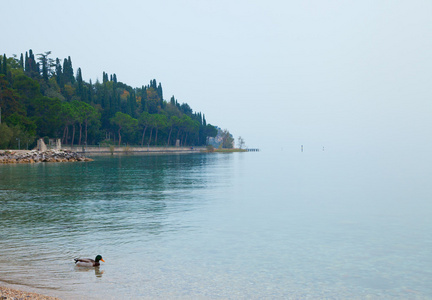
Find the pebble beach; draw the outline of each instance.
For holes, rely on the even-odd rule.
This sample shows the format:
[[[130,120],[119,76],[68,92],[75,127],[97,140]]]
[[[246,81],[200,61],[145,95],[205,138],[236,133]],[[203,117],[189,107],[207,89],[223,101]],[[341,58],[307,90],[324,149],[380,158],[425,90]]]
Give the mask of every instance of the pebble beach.
[[[0,286],[0,300],[22,300],[26,299],[45,300],[54,300],[59,299],[59,298],[47,296],[35,293],[22,291],[6,287]]]

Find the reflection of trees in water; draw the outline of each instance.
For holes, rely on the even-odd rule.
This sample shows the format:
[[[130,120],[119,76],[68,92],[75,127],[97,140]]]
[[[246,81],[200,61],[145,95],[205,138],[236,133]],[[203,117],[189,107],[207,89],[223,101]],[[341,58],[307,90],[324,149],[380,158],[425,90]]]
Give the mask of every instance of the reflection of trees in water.
[[[216,156],[202,155],[149,155],[147,156],[101,157],[90,163],[76,163],[23,165],[4,168],[0,170],[1,179],[0,184],[0,224],[4,229],[13,227],[17,230],[23,230],[29,233],[37,231],[42,227],[49,228],[49,232],[62,231],[71,233],[88,232],[95,230],[125,230],[140,229],[154,234],[160,231],[168,215],[174,211],[188,210],[195,203],[188,198],[190,194],[206,187],[209,179],[205,174],[215,161]],[[182,205],[175,205],[176,200]]]

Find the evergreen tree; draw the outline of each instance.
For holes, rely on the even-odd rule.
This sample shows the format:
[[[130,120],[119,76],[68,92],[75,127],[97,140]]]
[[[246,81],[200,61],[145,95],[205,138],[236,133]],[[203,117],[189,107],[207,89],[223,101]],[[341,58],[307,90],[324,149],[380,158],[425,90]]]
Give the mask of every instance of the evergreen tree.
[[[157,88],[158,95],[160,98],[162,102],[163,100],[163,93],[161,84],[160,82]]]
[[[50,69],[52,64],[51,59],[48,58],[49,54],[51,54],[51,51],[47,51],[49,52],[45,52],[45,54],[38,54],[39,58],[39,63],[42,69],[42,76],[43,80],[48,81],[50,73],[51,73]]]
[[[157,86],[156,79],[154,79],[150,81],[150,87],[155,88],[153,89],[157,89]]]
[[[88,93],[88,102],[91,103],[93,102],[93,87],[91,79],[89,80]]]
[[[147,101],[147,87],[143,86],[142,85],[141,94],[141,112],[148,112]]]
[[[21,53],[20,57],[19,64],[22,69],[24,69],[24,63],[23,54]]]
[[[7,61],[6,54],[4,54],[3,57],[2,70],[2,74],[7,75]]]
[[[108,81],[108,74],[104,72],[103,73],[103,83],[109,82]]]
[[[68,59],[64,59],[63,66],[63,74],[64,82],[67,83],[74,84],[75,82],[75,78],[71,60],[70,56],[69,55]]]
[[[128,114],[132,116],[133,117],[135,117],[136,113],[136,98],[135,93],[132,92],[128,97]]]
[[[70,69],[70,73],[69,76],[71,80],[71,83],[74,84],[75,82],[74,72],[73,70],[71,58],[72,57],[68,56],[68,64]]]
[[[25,66],[24,70],[27,71],[29,70],[29,60],[28,53],[26,50],[25,57],[24,66]]]
[[[79,85],[82,84],[83,81],[82,76],[81,68],[78,68],[77,73],[76,80]]]
[[[36,62],[32,49],[31,50],[30,48],[28,57],[26,58],[25,67],[25,72],[32,78],[38,78],[40,74],[39,73],[39,68],[37,63]]]
[[[63,61],[63,76],[65,83],[68,83],[67,78],[67,74],[69,73],[68,66],[68,60],[65,58]]]
[[[82,101],[85,101],[86,99],[86,93],[84,91],[82,75],[81,68],[78,68],[77,72],[76,81],[78,85],[78,93]]]
[[[57,57],[56,59],[56,72],[55,70],[57,84],[58,84],[60,88],[63,88],[64,86],[64,82],[62,68],[60,61]]]

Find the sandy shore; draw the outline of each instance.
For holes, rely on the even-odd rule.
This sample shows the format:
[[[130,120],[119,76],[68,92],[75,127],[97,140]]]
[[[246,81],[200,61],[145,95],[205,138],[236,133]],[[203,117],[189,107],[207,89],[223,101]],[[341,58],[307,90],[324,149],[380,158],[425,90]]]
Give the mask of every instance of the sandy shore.
[[[55,299],[59,300],[59,298],[41,295],[36,293],[26,292],[1,286],[0,287],[0,300],[25,300],[29,299],[46,300],[55,300]]]

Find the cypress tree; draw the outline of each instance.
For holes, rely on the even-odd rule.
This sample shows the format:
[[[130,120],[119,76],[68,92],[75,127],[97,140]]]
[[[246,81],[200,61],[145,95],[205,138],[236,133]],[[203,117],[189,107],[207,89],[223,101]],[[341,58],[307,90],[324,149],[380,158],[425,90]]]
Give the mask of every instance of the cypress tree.
[[[128,102],[129,106],[128,111],[130,111],[130,115],[133,117],[137,116],[136,115],[136,97],[134,92],[132,91],[129,96],[128,98]]]
[[[103,73],[103,83],[109,82],[108,81],[108,74],[104,72]]]
[[[28,72],[29,70],[29,60],[28,53],[26,50],[25,57],[25,63],[24,61],[25,67],[25,71]]]
[[[88,93],[88,99],[89,103],[92,103],[93,101],[93,87],[91,79],[89,80]]]
[[[3,57],[2,69],[2,73],[5,75],[7,75],[7,61],[6,54],[4,54]]]
[[[24,63],[23,54],[21,53],[20,57],[19,64],[22,69],[24,69]]]
[[[68,64],[69,72],[68,76],[69,78],[71,83],[74,84],[75,82],[74,69],[73,71],[72,62],[70,56],[68,56]]]
[[[73,84],[75,83],[75,77],[74,73],[70,56],[69,55],[68,59],[64,59],[63,66],[63,73],[64,83],[68,83]]]
[[[42,67],[42,78],[46,81],[48,81],[48,65],[47,54],[38,54],[40,63],[41,63]]]
[[[154,79],[150,81],[150,87],[153,87],[156,91],[157,87],[156,79]]]
[[[68,62],[69,61],[65,58],[63,62],[63,75],[64,83],[70,83],[70,77],[69,79],[70,70]]]
[[[201,126],[203,124],[202,115],[200,111],[198,114],[198,120]]]
[[[38,64],[36,64],[35,58],[32,50],[30,48],[28,59],[26,65],[27,66],[25,71],[30,77],[35,78],[39,77],[39,68]]]
[[[142,85],[141,96],[141,111],[148,111],[147,108],[146,101],[147,103],[147,87],[143,86]]]
[[[71,83],[74,84],[75,82],[74,72],[73,70],[71,58],[72,57],[68,56],[68,63],[70,68],[70,72],[69,77],[70,75]]]
[[[0,55],[0,73],[2,70],[2,59]]]
[[[161,84],[160,82],[157,88],[157,92],[159,97],[160,97],[161,101],[163,101],[163,93]]]
[[[65,58],[63,61],[63,76],[65,83],[67,82],[67,78],[66,75],[68,71],[68,60]]]
[[[59,86],[62,88],[64,87],[64,82],[62,69],[60,61],[57,57],[56,60],[56,80]]]
[[[82,84],[83,81],[82,76],[81,68],[78,68],[77,73],[76,80],[80,86],[81,83]]]
[[[83,89],[83,84],[81,68],[78,68],[76,77],[76,81],[78,85],[78,90],[79,96],[80,96],[82,101],[86,100],[85,99],[85,95]]]

